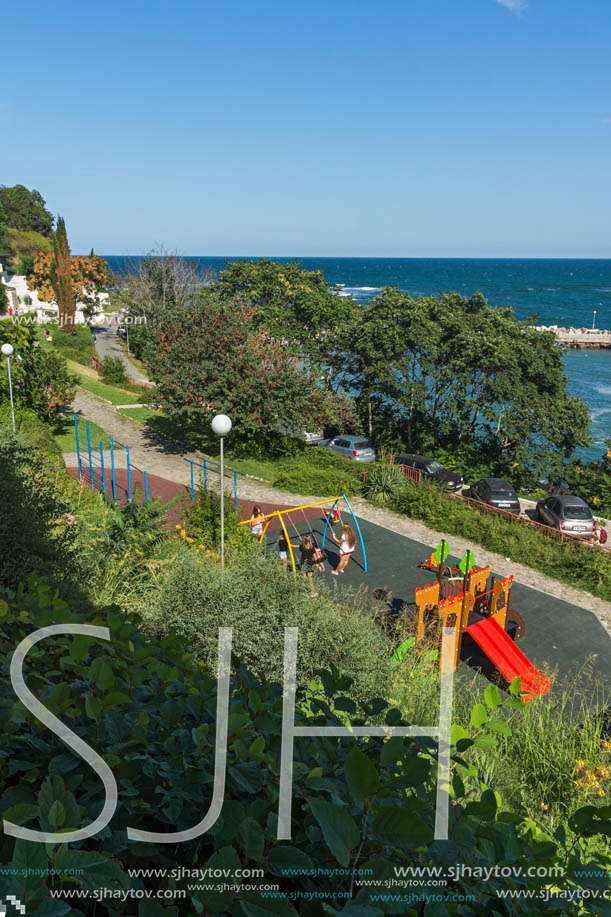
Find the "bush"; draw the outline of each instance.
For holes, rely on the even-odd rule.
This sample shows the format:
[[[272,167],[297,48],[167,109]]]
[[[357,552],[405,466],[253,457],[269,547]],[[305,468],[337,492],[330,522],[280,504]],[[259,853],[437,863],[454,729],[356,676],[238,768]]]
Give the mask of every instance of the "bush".
[[[299,679],[306,686],[319,668],[335,664],[344,671],[355,673],[354,695],[360,699],[387,692],[390,675],[390,656],[388,644],[367,613],[333,601],[326,591],[314,600],[300,577],[297,583],[283,571],[279,563],[266,557],[253,545],[254,550],[241,557],[239,563],[226,566],[224,574],[218,564],[187,548],[179,555],[157,593],[149,594],[140,610],[148,628],[155,634],[165,634],[172,628],[187,638],[194,652],[208,665],[213,667],[217,627],[234,625],[235,653],[260,677],[279,680],[282,675],[283,625],[299,626],[300,632]]]
[[[447,496],[434,486],[418,485],[406,480],[404,486],[394,499],[393,508],[411,517],[423,520],[433,529],[465,537],[492,551],[578,588],[585,589],[606,600],[611,600],[611,554],[574,541],[563,542],[544,536],[532,525],[513,522],[464,502],[459,498]]]
[[[66,889],[66,878],[57,874],[70,871],[69,890],[115,892],[96,901],[95,912],[100,917],[136,914],[120,892],[133,888],[143,897],[165,890],[185,889],[180,914],[319,916],[348,901],[349,913],[377,916],[400,911],[372,900],[401,867],[421,870],[463,862],[477,866],[453,877],[448,893],[469,902],[469,913],[477,917],[498,912],[499,896],[528,892],[528,914],[549,913],[554,902],[537,893],[549,885],[550,867],[563,866],[565,878],[553,883],[574,890],[597,883],[577,876],[606,874],[608,860],[593,856],[583,872],[583,837],[610,834],[606,809],[584,808],[573,815],[577,844],[570,848],[561,833],[546,835],[532,822],[502,811],[494,793],[483,785],[467,795],[460,775],[454,774],[449,819],[450,844],[435,843],[436,753],[433,742],[411,738],[349,740],[333,737],[297,739],[292,786],[291,841],[278,841],[277,821],[283,702],[282,686],[259,682],[240,666],[230,684],[226,778],[221,813],[216,822],[196,839],[174,846],[129,840],[126,828],[163,833],[189,830],[209,811],[214,778],[217,689],[214,677],[194,665],[187,646],[174,635],[158,643],[148,642],[130,620],[110,610],[96,612],[94,620],[69,608],[42,582],[32,582],[27,590],[0,593],[3,613],[0,646],[4,677],[0,689],[2,817],[35,830],[58,832],[86,827],[100,814],[103,791],[97,774],[48,730],[42,730],[12,694],[7,666],[16,645],[37,627],[60,623],[108,625],[111,641],[62,634],[29,651],[27,682],[51,713],[78,724],[78,736],[107,761],[120,788],[116,810],[108,828],[78,845],[36,843],[3,835],[0,896],[16,895],[32,914],[66,914],[66,901],[53,900],[48,892]],[[345,694],[350,681],[331,670],[321,675],[330,703],[315,690],[297,702],[297,726],[344,726],[348,710],[355,726],[369,723],[377,710],[393,725],[407,725],[399,712],[378,701],[369,701],[365,719],[358,718]],[[487,691],[471,736],[464,729],[452,739],[455,770],[466,774],[463,752],[477,741],[494,746],[498,732],[487,722],[503,723],[500,698]],[[274,881],[280,889],[277,900],[240,885],[238,869],[262,867],[264,879],[247,880],[250,887]],[[137,913],[177,917],[178,908],[149,907],[146,900]],[[223,871],[223,879],[194,883],[192,870]],[[600,914],[596,900],[587,895],[580,897],[580,915]],[[356,865],[367,870],[368,888],[350,878]],[[300,903],[298,912],[290,899],[314,893],[318,900]],[[145,856],[149,877],[129,876],[129,871],[141,868]],[[176,880],[172,866],[185,867],[188,877]],[[450,904],[447,914],[466,913]],[[495,881],[481,881],[489,869]]]
[[[379,505],[387,505],[395,498],[404,484],[405,478],[400,468],[395,465],[381,465],[374,465],[368,473],[363,488],[363,495],[372,502]]]
[[[57,425],[64,410],[73,400],[77,378],[68,371],[65,359],[58,353],[47,348],[38,347],[33,349],[26,357],[23,364],[23,371],[16,380],[15,389],[17,395],[24,405],[31,409],[44,421]]]
[[[311,447],[300,456],[280,462],[273,483],[276,487],[296,493],[323,496],[345,494],[349,496],[360,493],[362,469],[358,464],[329,450],[315,447]]]
[[[53,330],[53,345],[65,358],[86,366],[91,365],[96,355],[96,351],[95,346],[90,328],[85,324],[75,325],[76,329],[74,334],[61,330],[56,326]]]
[[[273,459],[302,455],[308,447],[298,438],[271,431],[241,440],[238,438],[236,442],[231,442],[231,455],[238,458]]]
[[[187,506],[183,514],[183,526],[180,531],[187,542],[193,542],[198,547],[217,554],[220,550],[220,496],[212,491],[207,491],[202,488],[198,492],[194,501]],[[228,559],[245,551],[253,540],[245,526],[240,526],[238,518],[235,512],[233,500],[225,494],[224,518],[225,532],[225,550]]]
[[[100,370],[100,373],[103,381],[108,384],[119,384],[127,382],[128,378],[125,364],[120,356],[115,357],[108,355],[104,357]]]
[[[13,586],[34,571],[43,572],[58,583],[74,575],[76,560],[75,549],[76,525],[70,512],[72,505],[56,492],[53,470],[42,455],[29,445],[23,436],[15,436],[5,427],[0,429],[0,463],[2,470],[0,477],[0,541],[2,548],[0,555],[0,585]]]

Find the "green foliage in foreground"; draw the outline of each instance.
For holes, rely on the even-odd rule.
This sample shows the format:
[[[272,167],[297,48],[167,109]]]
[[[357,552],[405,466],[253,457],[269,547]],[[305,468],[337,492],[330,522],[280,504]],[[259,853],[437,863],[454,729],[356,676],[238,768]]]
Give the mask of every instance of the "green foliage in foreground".
[[[459,498],[450,498],[434,486],[421,486],[406,480],[393,499],[392,508],[411,517],[425,521],[430,528],[467,538],[489,550],[535,569],[553,578],[590,592],[606,600],[611,600],[611,557],[608,553],[574,541],[562,543],[554,538],[547,538],[533,526],[508,521],[495,514],[480,510],[475,506],[466,504]]]
[[[277,840],[282,701],[282,686],[258,681],[242,666],[233,676],[229,708],[227,778],[220,820],[195,841],[174,846],[130,842],[126,828],[164,833],[192,828],[209,809],[213,785],[216,721],[216,682],[196,665],[177,636],[150,643],[127,618],[110,609],[86,618],[72,611],[42,583],[33,582],[24,590],[0,593],[0,652],[5,670],[0,695],[2,742],[0,816],[36,830],[61,831],[89,825],[100,812],[104,792],[96,774],[28,713],[12,693],[6,670],[15,645],[36,627],[67,622],[109,626],[110,642],[65,635],[39,643],[28,654],[28,687],[108,762],[120,788],[118,805],[108,830],[78,844],[37,844],[1,835],[0,859],[14,870],[30,867],[30,875],[0,875],[0,896],[17,895],[31,914],[84,916],[92,910],[50,898],[49,889],[116,890],[117,896],[96,903],[96,915],[135,915],[134,900],[120,900],[119,891],[171,889],[187,893],[164,910],[141,903],[137,917],[231,914],[237,917],[351,915],[420,914],[422,905],[375,899],[388,893],[383,883],[396,877],[393,867],[467,864],[475,873],[451,878],[444,893],[459,897],[434,912],[449,915],[610,914],[609,903],[586,898],[580,908],[561,899],[502,899],[506,891],[536,891],[549,885],[566,889],[608,887],[609,860],[600,857],[587,864],[600,875],[581,881],[574,876],[582,866],[581,848],[589,836],[611,834],[611,807],[584,807],[570,818],[578,840],[570,851],[560,830],[554,837],[543,834],[533,822],[501,810],[495,793],[483,785],[477,796],[465,796],[463,758],[469,748],[495,746],[496,736],[508,733],[499,692],[491,686],[472,712],[470,732],[457,727],[452,736],[454,762],[449,843],[433,841],[436,789],[436,744],[426,739],[402,738],[345,741],[334,737],[295,740],[291,841]],[[300,726],[363,724],[380,714],[393,726],[406,724],[399,712],[372,698],[361,718],[345,693],[350,681],[333,670],[321,673],[325,697],[312,684],[307,701],[299,701],[295,719]],[[225,869],[230,874],[197,890],[192,880],[167,877],[130,878],[126,870],[143,866],[150,868]],[[248,879],[248,885],[278,883],[280,895],[271,899],[255,889],[234,890],[236,870],[260,867],[266,872],[264,880]],[[567,870],[564,880],[527,877],[528,868],[560,866]],[[520,868],[520,877],[480,876],[499,865]],[[294,906],[290,897],[306,891],[325,896]],[[347,872],[357,867],[377,886],[364,887]],[[44,875],[46,869],[83,870],[82,876]],[[504,706],[522,706],[515,697]]]
[[[359,702],[375,694],[388,695],[390,673],[389,647],[384,636],[374,625],[366,611],[334,598],[322,587],[320,597],[313,599],[301,578],[296,582],[271,558],[266,558],[255,544],[250,550],[222,572],[220,565],[193,548],[188,548],[174,557],[169,573],[156,590],[149,588],[139,609],[146,629],[157,636],[165,635],[172,629],[186,637],[193,652],[213,671],[216,657],[215,643],[218,626],[233,626],[235,650],[241,660],[260,677],[278,679],[282,678],[283,626],[300,627],[301,642],[298,678],[301,685],[306,685],[320,667],[335,666],[354,675],[354,685],[350,693]]]

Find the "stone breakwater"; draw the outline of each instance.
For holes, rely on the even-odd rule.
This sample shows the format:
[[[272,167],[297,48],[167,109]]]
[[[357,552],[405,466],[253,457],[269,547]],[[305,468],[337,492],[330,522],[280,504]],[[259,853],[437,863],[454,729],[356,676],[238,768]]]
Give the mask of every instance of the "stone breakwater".
[[[549,331],[554,333],[557,341],[565,347],[581,349],[582,348],[611,349],[611,330],[578,328],[563,328],[556,325],[546,326],[534,326],[537,331]]]

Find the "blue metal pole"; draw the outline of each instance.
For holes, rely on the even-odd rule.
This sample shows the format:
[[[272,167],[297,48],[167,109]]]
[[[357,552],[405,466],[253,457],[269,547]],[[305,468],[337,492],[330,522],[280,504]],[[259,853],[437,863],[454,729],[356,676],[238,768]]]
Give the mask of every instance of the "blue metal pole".
[[[367,573],[367,561],[365,547],[364,542],[360,528],[356,517],[347,497],[343,493],[342,496],[351,514],[359,537],[362,550],[363,554],[364,568],[364,572]]]
[[[89,464],[90,480],[91,490],[94,491],[94,486],[92,464],[92,457],[90,435],[89,423],[87,420],[86,423],[87,443],[88,449]]]
[[[106,493],[105,474],[104,464],[103,449],[103,444],[100,440],[100,461],[101,465],[102,485],[103,492]]]
[[[127,468],[128,490],[128,497],[130,504],[132,501],[132,496],[131,473],[129,447],[127,444],[125,447],[126,451],[127,461]]]
[[[76,443],[77,463],[78,467],[79,481],[82,481],[82,470],[81,465],[80,450],[78,430],[78,419],[76,414],[74,415],[75,437]]]
[[[144,476],[144,480],[145,498],[145,502],[149,502],[148,485],[148,479],[147,472],[145,471],[143,472]]]
[[[191,493],[191,497],[192,503],[194,500],[194,465],[193,461],[189,460],[190,464],[190,475]]]
[[[207,491],[207,469],[206,460],[207,459],[203,458],[204,464],[204,490]]]
[[[234,480],[234,507],[236,514],[238,509],[237,492],[237,472],[235,471],[233,472]]]
[[[113,438],[114,437],[110,436],[110,446],[111,464],[112,484],[112,488],[113,500],[116,500],[116,479],[115,472],[114,451],[114,447]]]

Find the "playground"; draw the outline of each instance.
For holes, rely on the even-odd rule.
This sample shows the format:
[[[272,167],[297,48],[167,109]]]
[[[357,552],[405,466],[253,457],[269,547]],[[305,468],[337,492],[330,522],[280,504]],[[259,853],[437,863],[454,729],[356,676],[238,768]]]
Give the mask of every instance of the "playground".
[[[553,675],[552,692],[574,682],[578,686],[575,693],[589,703],[593,702],[592,692],[598,683],[611,693],[611,639],[594,614],[519,583],[510,583],[509,607],[517,612],[517,621],[508,622],[510,632],[518,631],[518,641],[506,647],[490,646],[499,640],[498,626],[486,641],[476,631],[464,636],[460,650],[460,671],[466,675],[477,667],[489,678],[499,679],[498,669],[491,661],[488,652],[500,662],[504,650],[510,664],[522,665],[524,685],[534,675],[533,695],[546,692],[545,677],[537,678],[543,673]],[[279,538],[285,532],[295,544],[308,533],[326,554],[323,572],[314,572],[314,581],[325,580],[331,589],[347,585],[357,589],[365,585],[372,594],[381,597],[380,601],[391,616],[409,615],[416,626],[415,591],[436,582],[436,572],[421,566],[432,550],[418,542],[359,518],[358,526],[363,542],[357,537],[356,549],[343,575],[336,577],[331,574],[339,562],[339,548],[330,535],[329,513],[335,501],[331,500],[321,505],[301,509],[260,503],[262,513],[269,517],[262,543],[266,552],[277,555]],[[338,535],[343,521],[354,526],[353,519],[344,502],[340,500],[341,516],[333,526]],[[461,559],[449,553],[444,559],[445,566],[457,567]],[[245,521],[250,518],[252,504],[240,505],[240,516]],[[526,658],[527,665],[519,658],[512,658],[512,651]],[[477,555],[470,561],[477,567]],[[500,678],[499,685],[506,684],[506,679]],[[294,551],[296,562],[300,552]]]

